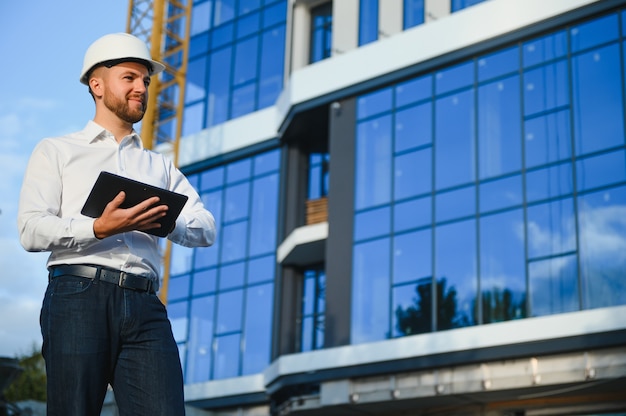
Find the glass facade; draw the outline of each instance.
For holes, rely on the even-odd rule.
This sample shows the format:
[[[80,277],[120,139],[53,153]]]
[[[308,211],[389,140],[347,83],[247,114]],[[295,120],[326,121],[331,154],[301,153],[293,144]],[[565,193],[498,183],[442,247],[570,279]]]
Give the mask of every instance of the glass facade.
[[[425,20],[424,11],[424,0],[403,0],[403,29],[409,29],[409,28],[423,24]]]
[[[175,336],[178,343],[187,384],[261,372],[270,363],[270,336],[272,325],[273,292],[276,264],[275,255],[278,214],[279,150],[273,150],[188,176],[199,192],[205,205],[214,214],[218,231],[217,241],[212,247],[191,249],[178,246],[172,248],[168,294],[168,308]]]
[[[378,27],[379,5],[379,0],[359,0],[359,40],[358,42],[359,46],[367,44],[376,41],[378,38]]]
[[[323,348],[324,344],[324,324],[326,276],[323,267],[319,266],[320,267],[308,268],[304,271],[302,307],[300,318],[301,324],[301,338],[300,343],[302,352]]]
[[[311,38],[309,63],[314,63],[330,57],[332,50],[332,2],[327,2],[312,9],[311,12]]]
[[[282,90],[284,60],[287,0],[208,0],[194,2],[190,27],[190,49],[185,91],[185,104],[182,131],[183,136],[195,133],[203,129],[272,105]]]
[[[624,33],[620,31],[620,14],[615,13],[479,56],[358,97],[357,108],[351,343],[356,344],[413,334],[602,307],[626,304],[625,256],[626,156],[624,133]],[[453,11],[477,3],[453,1]]]
[[[457,11],[461,10],[465,8],[470,7],[483,2],[487,0],[451,0],[451,12],[453,13]]]

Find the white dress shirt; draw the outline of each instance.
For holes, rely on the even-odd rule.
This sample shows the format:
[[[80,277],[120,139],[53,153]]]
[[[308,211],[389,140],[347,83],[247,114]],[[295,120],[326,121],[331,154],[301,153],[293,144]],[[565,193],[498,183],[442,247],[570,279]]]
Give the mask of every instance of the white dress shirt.
[[[96,238],[93,228],[94,219],[84,216],[80,212],[94,183],[101,171],[106,171],[186,195],[190,197],[177,220],[175,228],[167,237],[171,241],[187,247],[209,246],[214,242],[216,233],[214,217],[204,206],[196,191],[171,161],[160,154],[144,149],[140,137],[135,133],[127,136],[118,144],[112,134],[91,120],[84,130],[61,137],[44,139],[34,149],[27,167],[21,190],[18,213],[18,226],[21,244],[27,251],[51,251],[47,267],[60,264],[95,264],[157,279],[160,273],[162,260],[158,237],[139,231],[128,232],[101,239]]]

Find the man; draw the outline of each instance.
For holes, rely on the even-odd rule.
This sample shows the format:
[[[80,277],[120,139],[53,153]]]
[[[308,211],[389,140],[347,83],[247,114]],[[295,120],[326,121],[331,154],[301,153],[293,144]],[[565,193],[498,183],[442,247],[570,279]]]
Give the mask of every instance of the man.
[[[158,203],[158,197],[152,197],[130,208],[120,208],[126,196],[122,191],[108,204],[99,218],[94,219],[81,215],[81,209],[99,173],[106,171],[187,195],[189,199],[167,236],[172,242],[190,247],[211,245],[215,238],[215,222],[186,178],[162,155],[143,149],[141,140],[132,127],[145,114],[150,76],[164,70],[164,65],[152,60],[145,44],[136,37],[121,32],[99,38],[86,51],[80,81],[88,86],[95,103],[95,116],[83,130],[63,137],[45,139],[34,148],[25,174],[20,197],[18,224],[21,242],[27,251],[51,251],[48,261],[49,284],[44,297],[40,319],[47,376],[48,415],[71,416],[99,416],[108,384],[112,386],[121,415],[184,415],[183,383],[178,351],[164,307],[155,293],[158,287],[161,258],[158,238],[145,232],[160,227],[158,220],[167,212],[167,206]]]

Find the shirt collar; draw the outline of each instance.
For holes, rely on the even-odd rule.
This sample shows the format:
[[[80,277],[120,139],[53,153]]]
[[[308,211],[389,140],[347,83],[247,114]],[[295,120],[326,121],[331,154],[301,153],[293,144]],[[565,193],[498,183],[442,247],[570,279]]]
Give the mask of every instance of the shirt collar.
[[[92,120],[89,120],[87,124],[83,130],[83,132],[90,143],[92,143],[109,138],[115,142],[115,138],[111,135],[113,134]],[[134,129],[130,135],[129,140],[136,146],[143,149],[143,144],[138,134]]]

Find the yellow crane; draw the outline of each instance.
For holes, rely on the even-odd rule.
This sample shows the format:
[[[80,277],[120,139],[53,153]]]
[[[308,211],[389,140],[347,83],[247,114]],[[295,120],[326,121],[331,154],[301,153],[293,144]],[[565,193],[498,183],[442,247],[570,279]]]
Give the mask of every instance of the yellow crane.
[[[177,164],[183,117],[185,86],[189,48],[190,19],[193,0],[129,0],[128,16],[126,31],[145,41],[149,46],[152,57],[166,65],[165,71],[151,80],[147,111],[141,123],[141,136],[145,148],[156,150],[167,155]],[[164,255],[163,281],[159,295],[164,304],[167,300],[167,296],[172,247],[171,242],[167,239]]]

